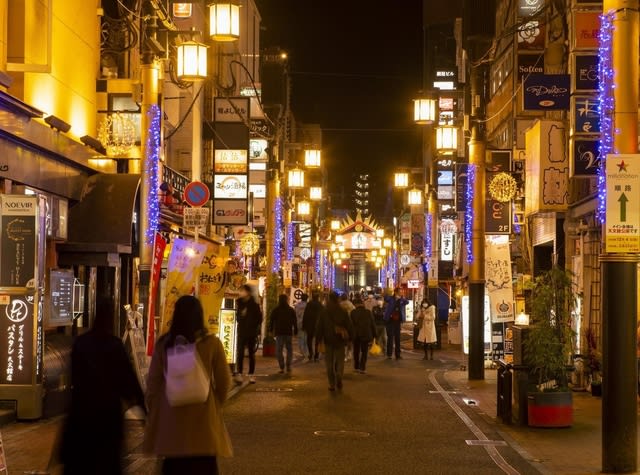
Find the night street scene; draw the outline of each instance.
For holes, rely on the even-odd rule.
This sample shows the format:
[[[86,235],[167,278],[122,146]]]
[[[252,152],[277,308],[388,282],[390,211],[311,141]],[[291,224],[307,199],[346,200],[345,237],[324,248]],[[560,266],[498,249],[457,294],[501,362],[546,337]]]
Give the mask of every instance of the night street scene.
[[[640,0],[192,0],[0,0],[0,474],[98,475],[391,474],[493,475],[639,473],[640,263]]]

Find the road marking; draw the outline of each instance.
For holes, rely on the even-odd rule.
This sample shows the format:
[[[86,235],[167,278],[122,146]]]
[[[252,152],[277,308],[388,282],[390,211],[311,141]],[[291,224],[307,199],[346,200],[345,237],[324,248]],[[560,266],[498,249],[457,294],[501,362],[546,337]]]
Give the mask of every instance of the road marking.
[[[439,391],[443,398],[456,414],[478,439],[478,441],[491,441],[474,422],[467,415],[451,396],[438,382],[436,378],[436,372],[430,370],[429,375],[429,380],[434,387]],[[520,473],[506,461],[498,451],[494,444],[489,445],[483,445],[488,454],[497,466],[509,475],[520,475]]]
[[[508,446],[507,442],[506,442],[502,440],[466,440],[467,445],[474,446]]]

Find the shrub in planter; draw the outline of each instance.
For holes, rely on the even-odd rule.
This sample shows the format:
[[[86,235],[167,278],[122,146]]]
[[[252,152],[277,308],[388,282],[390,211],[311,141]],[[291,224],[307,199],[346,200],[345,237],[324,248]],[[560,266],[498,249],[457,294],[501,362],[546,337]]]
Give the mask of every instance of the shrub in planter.
[[[535,278],[530,301],[531,317],[532,324],[526,336],[525,353],[525,362],[529,367],[535,382],[528,397],[528,422],[530,426],[543,427],[565,427],[572,425],[572,396],[568,386],[568,373],[572,367],[570,363],[573,352],[575,335],[572,326],[572,312],[575,307],[575,295],[572,291],[571,273],[555,265],[552,269]]]

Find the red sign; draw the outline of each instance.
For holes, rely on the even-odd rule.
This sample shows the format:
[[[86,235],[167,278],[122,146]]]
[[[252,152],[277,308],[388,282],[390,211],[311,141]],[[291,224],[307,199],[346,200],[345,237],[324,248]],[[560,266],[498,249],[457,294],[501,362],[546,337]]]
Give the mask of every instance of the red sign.
[[[155,304],[157,289],[160,279],[160,274],[166,245],[166,241],[161,234],[157,233],[155,235],[153,253],[152,257],[151,276],[149,286],[148,315],[147,326],[147,355],[152,356],[154,348],[155,338]]]
[[[210,196],[210,192],[207,185],[199,181],[193,181],[186,185],[184,192],[184,199],[190,206],[197,207],[203,206],[209,200]]]

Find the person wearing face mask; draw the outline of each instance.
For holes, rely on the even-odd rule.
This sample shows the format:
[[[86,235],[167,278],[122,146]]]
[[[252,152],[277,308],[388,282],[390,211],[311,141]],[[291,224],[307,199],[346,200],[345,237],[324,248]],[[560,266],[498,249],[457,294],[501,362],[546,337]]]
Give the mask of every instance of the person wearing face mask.
[[[387,359],[391,359],[395,349],[395,356],[396,360],[402,359],[401,353],[400,340],[401,326],[406,320],[405,308],[409,301],[402,296],[400,288],[395,288],[393,294],[385,298],[386,308],[385,307],[384,320],[386,325],[387,337],[387,345],[386,349]]]
[[[239,297],[236,302],[237,330],[237,346],[236,371],[234,378],[237,384],[243,383],[243,364],[245,351],[245,347],[248,351],[249,367],[249,382],[253,385],[256,381],[254,375],[256,362],[255,358],[256,344],[256,340],[260,332],[263,316],[260,306],[253,296],[253,290],[250,285],[246,284],[241,287],[239,293]]]
[[[420,328],[417,340],[423,344],[424,350],[424,360],[433,359],[433,355],[434,347],[437,341],[436,324],[435,326],[436,311],[435,306],[430,303],[428,299],[424,299],[421,304],[417,318],[418,324]]]

